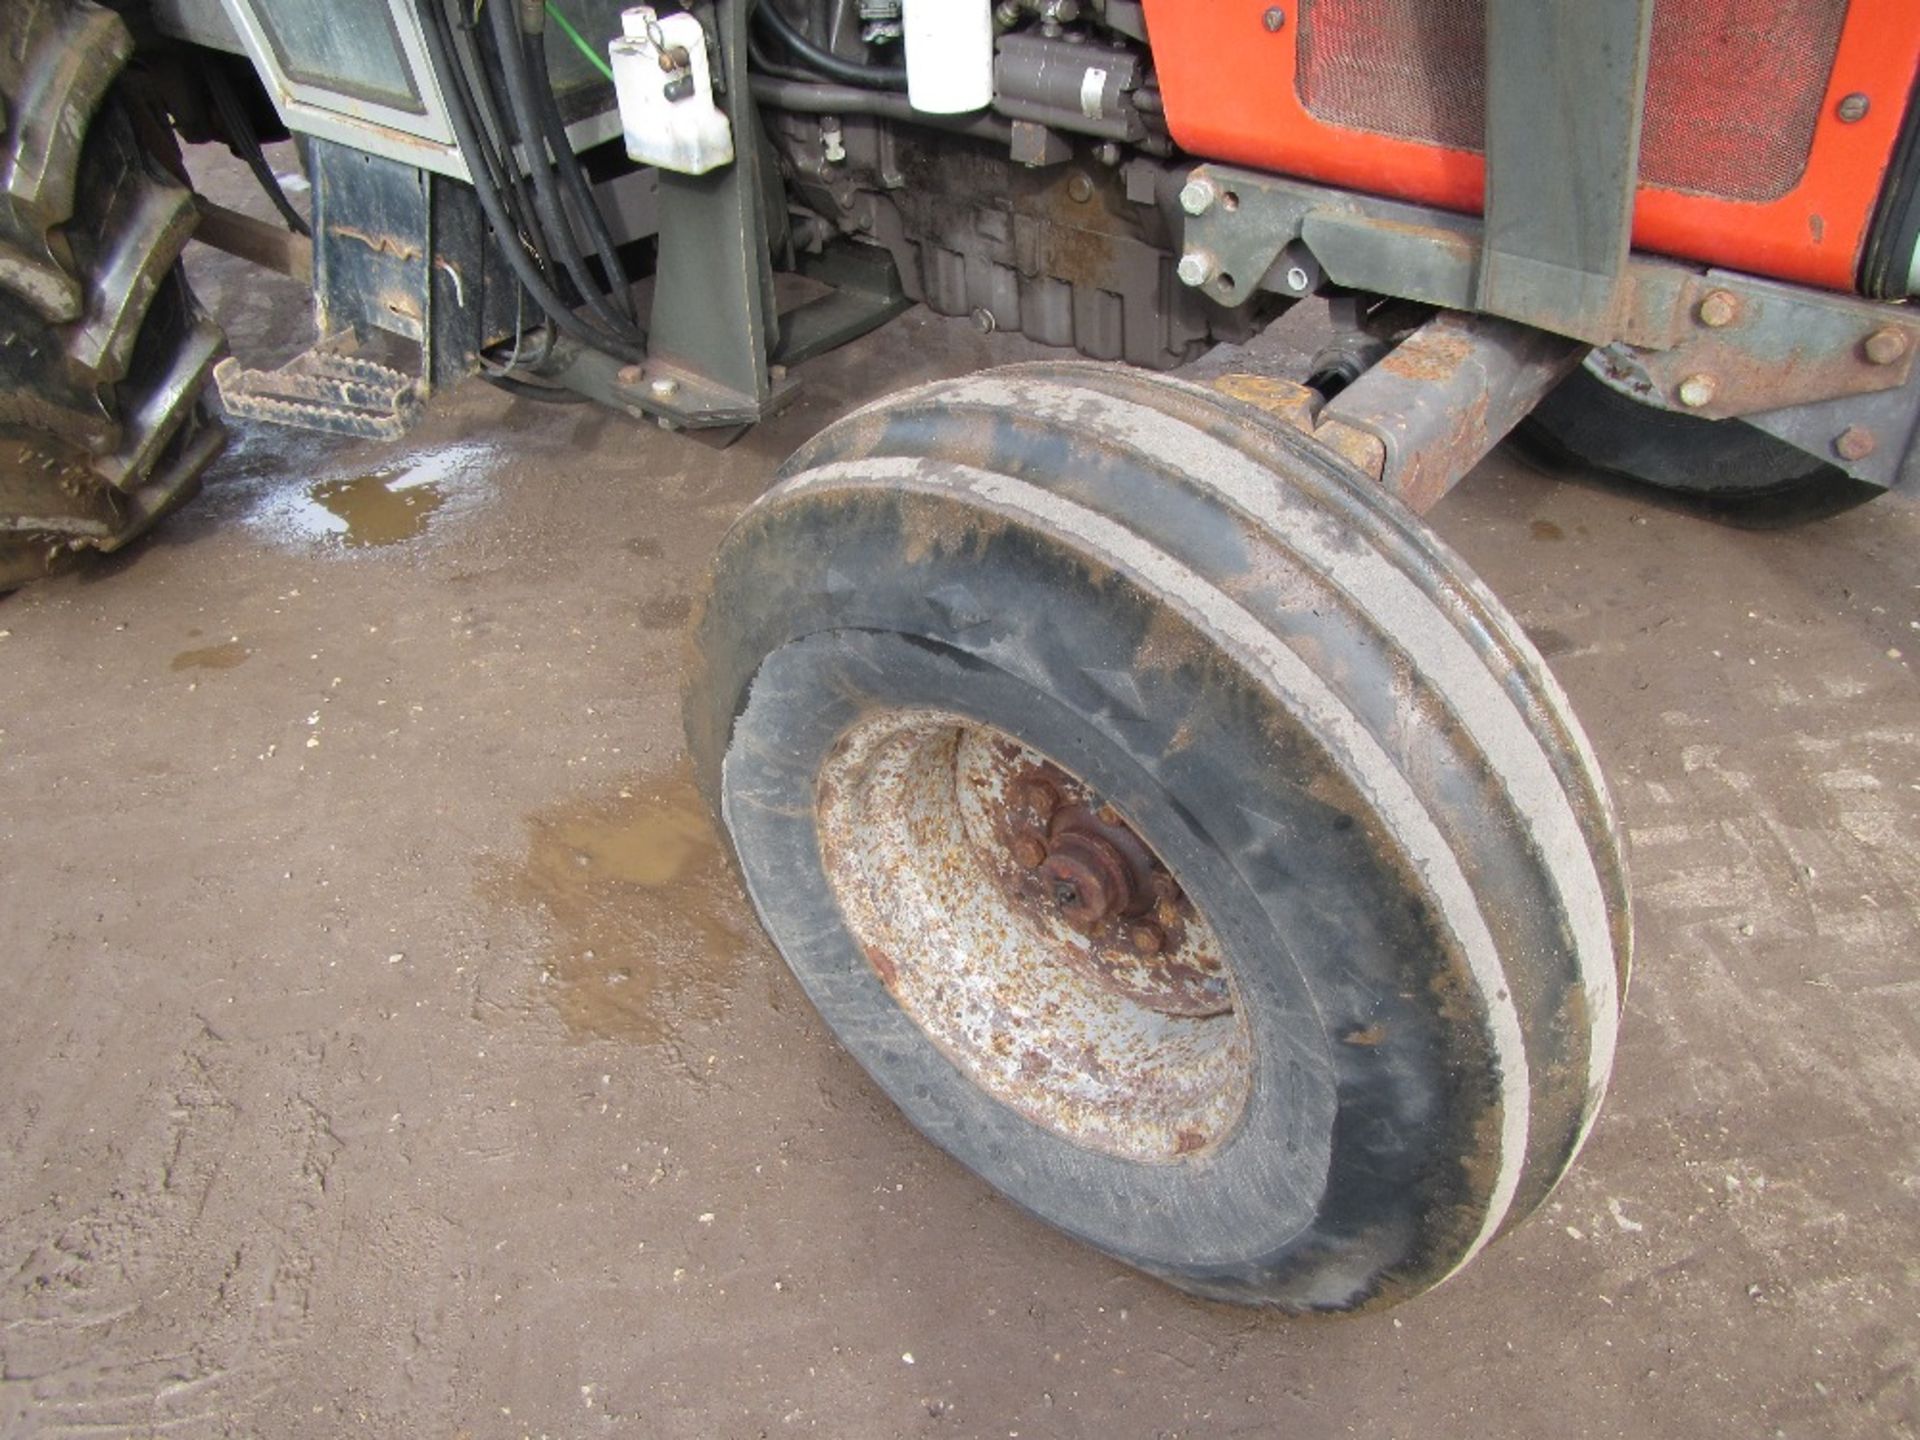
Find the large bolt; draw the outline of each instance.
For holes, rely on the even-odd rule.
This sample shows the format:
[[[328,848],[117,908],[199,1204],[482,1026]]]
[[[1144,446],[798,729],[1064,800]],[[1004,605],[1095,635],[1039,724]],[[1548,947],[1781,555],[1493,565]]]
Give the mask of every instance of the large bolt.
[[[670,399],[677,394],[679,387],[678,381],[668,377],[662,377],[652,381],[650,385],[651,392],[655,397],[663,400]]]
[[[1013,853],[1017,861],[1025,868],[1031,870],[1038,869],[1046,860],[1048,853],[1048,846],[1039,836],[1028,833],[1019,835],[1014,842]]]
[[[1276,6],[1267,9],[1262,16],[1264,28],[1270,33],[1280,31],[1286,23],[1286,18],[1284,10]]]
[[[1703,373],[1686,377],[1679,386],[1678,397],[1682,405],[1696,409],[1708,405],[1714,397],[1716,384],[1712,376]]]
[[[1076,173],[1069,179],[1068,190],[1070,198],[1077,203],[1086,203],[1092,199],[1094,192],[1093,184],[1086,175]]]
[[[1178,278],[1184,284],[1191,287],[1198,287],[1207,283],[1217,272],[1217,262],[1209,252],[1202,250],[1191,250],[1182,256],[1177,269]]]
[[[1149,922],[1141,922],[1132,926],[1129,933],[1131,942],[1136,952],[1142,955],[1156,955],[1164,948],[1165,938],[1159,926]]]
[[[1188,180],[1180,193],[1180,205],[1187,215],[1199,217],[1212,207],[1218,197],[1217,187],[1205,176],[1195,175]]]
[[[1896,329],[1882,328],[1867,338],[1864,349],[1868,360],[1873,364],[1882,366],[1894,364],[1907,353],[1908,345],[1905,335]]]
[[[1048,780],[1036,778],[1023,783],[1016,794],[1018,801],[1034,810],[1043,818],[1049,818],[1059,805],[1059,793]]]
[[[1850,426],[1834,440],[1834,452],[1844,460],[1857,462],[1865,459],[1873,453],[1876,447],[1876,440],[1871,431],[1858,426]]]
[[[1737,317],[1738,305],[1736,297],[1726,290],[1714,290],[1704,297],[1699,306],[1698,317],[1702,324],[1711,328],[1721,328],[1731,323]]]
[[[1856,123],[1868,114],[1870,107],[1869,97],[1863,93],[1855,92],[1844,96],[1836,105],[1836,114],[1843,123]]]

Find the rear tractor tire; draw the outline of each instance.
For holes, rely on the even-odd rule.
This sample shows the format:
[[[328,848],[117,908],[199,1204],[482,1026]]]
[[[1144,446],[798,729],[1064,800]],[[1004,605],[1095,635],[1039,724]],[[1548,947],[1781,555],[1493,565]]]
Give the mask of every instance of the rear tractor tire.
[[[133,44],[120,17],[85,0],[0,6],[0,385],[0,592],[41,576],[74,552],[116,550],[193,494],[202,471],[224,440],[202,397],[223,343],[219,330],[199,313],[177,260],[196,220],[192,197],[142,153],[129,118],[112,91]]]
[[[1887,492],[1739,419],[1711,420],[1657,409],[1618,392],[1583,366],[1576,370],[1539,404],[1514,434],[1522,450],[1554,469],[1599,472],[1654,489],[1680,506],[1728,524],[1757,529],[1783,528],[1840,514]]]
[[[1102,366],[1053,364],[998,371],[895,395],[834,425],[805,447],[724,540],[698,630],[701,660],[686,703],[690,747],[762,922],[828,1025],[916,1127],[1019,1205],[1115,1258],[1201,1296],[1308,1311],[1388,1305],[1438,1284],[1541,1202],[1579,1149],[1607,1084],[1630,947],[1626,879],[1604,784],[1564,697],[1516,622],[1411,513],[1313,442],[1194,387]]]

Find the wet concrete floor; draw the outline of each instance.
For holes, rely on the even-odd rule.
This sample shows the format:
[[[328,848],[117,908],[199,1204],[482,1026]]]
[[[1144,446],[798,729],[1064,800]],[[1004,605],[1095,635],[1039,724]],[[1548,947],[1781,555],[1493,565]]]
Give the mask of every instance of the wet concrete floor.
[[[473,384],[436,399],[416,433],[390,447],[241,431],[198,502],[134,552],[0,603],[0,1435],[13,1436],[1502,1436],[1914,1436],[1920,1427],[1920,695],[1920,510],[1895,499],[1791,535],[1736,532],[1495,456],[1432,519],[1546,646],[1607,767],[1633,851],[1641,944],[1611,1101],[1579,1166],[1544,1210],[1441,1291],[1387,1316],[1318,1324],[1199,1304],[1096,1256],[1014,1210],[916,1136],[827,1035],[755,926],[687,787],[677,716],[686,613],[716,539],[807,433],[884,389],[1026,353],[919,314],[812,368],[797,408],[723,452],[589,410],[544,408]],[[195,252],[200,290],[252,364],[280,362],[302,343],[300,298]]]

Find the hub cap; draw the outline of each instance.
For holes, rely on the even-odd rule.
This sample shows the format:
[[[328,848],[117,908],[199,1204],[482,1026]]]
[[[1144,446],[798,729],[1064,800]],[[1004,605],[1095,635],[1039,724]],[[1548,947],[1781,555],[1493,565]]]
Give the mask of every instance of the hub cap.
[[[947,713],[892,711],[863,721],[842,738],[822,770],[817,793],[818,826],[826,872],[845,921],[877,975],[908,1015],[975,1083],[1031,1121],[1079,1144],[1140,1161],[1173,1161],[1204,1151],[1225,1137],[1244,1107],[1252,1080],[1251,1046],[1220,940],[1157,855],[1120,814],[1065,769],[998,730]]]

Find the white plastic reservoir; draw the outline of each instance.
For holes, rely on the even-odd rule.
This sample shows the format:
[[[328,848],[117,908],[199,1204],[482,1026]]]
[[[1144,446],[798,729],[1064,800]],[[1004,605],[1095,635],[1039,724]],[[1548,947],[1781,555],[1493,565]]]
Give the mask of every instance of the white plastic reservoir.
[[[704,31],[697,18],[682,12],[661,16],[650,6],[627,8],[622,15],[624,35],[610,43],[610,56],[627,151],[634,161],[681,173],[701,175],[735,159],[730,123],[714,99]]]
[[[905,0],[903,17],[909,102],[918,111],[941,114],[965,113],[986,108],[993,99],[994,38],[991,0]]]

